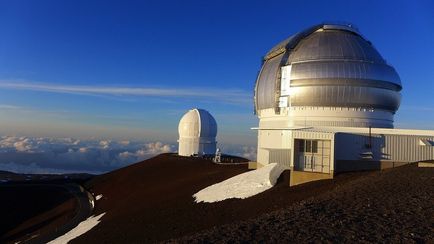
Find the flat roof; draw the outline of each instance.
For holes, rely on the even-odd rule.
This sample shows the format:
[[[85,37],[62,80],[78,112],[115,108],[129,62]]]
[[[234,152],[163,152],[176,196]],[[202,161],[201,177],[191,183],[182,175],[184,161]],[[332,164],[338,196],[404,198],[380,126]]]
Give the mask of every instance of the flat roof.
[[[254,127],[250,129],[255,130],[298,130],[314,132],[329,133],[361,133],[365,134],[369,133],[369,127],[302,127],[298,127]],[[381,134],[402,135],[406,135],[427,136],[434,136],[434,130],[427,130],[407,129],[385,128],[371,128],[371,134]]]
[[[407,135],[428,136],[434,136],[434,130],[427,130],[407,129],[385,128],[371,128],[371,133],[374,134],[380,134],[403,135]],[[365,127],[314,127],[310,128],[303,129],[303,130],[323,132],[346,133],[362,133],[364,134],[369,133],[369,128]]]

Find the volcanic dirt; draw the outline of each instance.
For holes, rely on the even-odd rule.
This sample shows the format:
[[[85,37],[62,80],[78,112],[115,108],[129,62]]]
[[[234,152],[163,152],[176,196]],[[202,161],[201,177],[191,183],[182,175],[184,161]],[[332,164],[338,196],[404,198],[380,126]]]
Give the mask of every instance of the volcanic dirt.
[[[327,242],[350,243],[358,242],[367,243],[434,243],[434,168],[418,168],[415,164],[379,172],[374,172],[336,187],[332,190],[276,211],[247,220],[213,228],[204,232],[172,241],[185,243],[198,242],[261,242],[266,243],[270,242],[299,243]]]
[[[87,217],[89,209],[84,208],[83,201],[89,206],[87,195],[78,191],[82,190],[77,186],[88,180],[93,176],[86,174],[70,174],[60,175],[38,174],[18,174],[4,171],[0,171],[0,243],[14,243],[18,242],[33,243],[42,243],[67,231],[83,218]]]
[[[173,154],[163,154],[153,158],[82,182],[86,188],[96,196],[102,194],[102,198],[95,203],[94,215],[105,213],[100,223],[88,232],[73,240],[72,243],[90,243],[215,242],[372,242],[431,243],[434,239],[434,168],[418,168],[415,164],[382,171],[345,173],[337,176],[332,180],[325,180],[289,187],[289,172],[285,171],[273,188],[257,195],[246,199],[231,199],[214,203],[195,203],[192,195],[205,187],[247,171],[247,164],[214,164],[208,159],[188,157],[180,157]],[[1,231],[2,241],[13,240],[25,240],[35,234],[42,235],[52,234],[53,230],[65,225],[77,211],[77,207],[70,195],[33,184],[33,188],[0,188],[2,198],[10,201],[1,201]],[[12,209],[23,209],[23,211],[9,211]]]
[[[16,184],[0,185],[0,192],[1,199],[0,204],[0,214],[1,218],[0,225],[0,242],[7,242],[28,241],[42,235],[48,234],[58,227],[65,224],[74,217],[77,207],[77,203],[72,195],[64,188],[58,185],[40,184],[37,185],[25,183],[14,183]]]
[[[72,241],[72,243],[93,243],[97,242],[116,243],[144,243],[164,241],[174,238],[179,238],[215,227],[253,218],[273,211],[289,207],[295,203],[316,196],[364,176],[370,173],[351,173],[340,176],[333,180],[320,181],[289,188],[289,173],[285,172],[279,179],[277,185],[271,189],[252,197],[243,200],[233,199],[215,203],[195,203],[192,195],[202,189],[208,186],[233,176],[247,171],[247,165],[217,165],[208,160],[197,158],[178,157],[172,154],[164,154],[140,163],[103,175],[96,177],[84,186],[95,195],[103,194],[102,199],[96,202],[94,215],[106,212],[98,225],[88,232]]]

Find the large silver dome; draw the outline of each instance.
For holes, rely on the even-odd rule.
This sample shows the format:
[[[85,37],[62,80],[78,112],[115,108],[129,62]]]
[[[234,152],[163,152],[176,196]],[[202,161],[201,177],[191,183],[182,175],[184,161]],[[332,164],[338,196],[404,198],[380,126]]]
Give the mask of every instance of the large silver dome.
[[[401,97],[400,92],[402,88],[400,79],[395,69],[386,62],[372,44],[361,35],[356,28],[349,25],[321,24],[309,28],[290,37],[277,45],[266,54],[263,60],[263,64],[257,79],[255,89],[255,111],[274,108],[276,114],[279,114],[281,107],[288,105],[293,107],[304,106],[338,107],[385,111],[394,114],[398,109]],[[284,95],[286,88],[281,86],[288,86],[287,90],[293,90]],[[282,67],[289,67],[284,75]],[[394,125],[383,125],[388,128]],[[285,85],[282,79],[286,79]]]

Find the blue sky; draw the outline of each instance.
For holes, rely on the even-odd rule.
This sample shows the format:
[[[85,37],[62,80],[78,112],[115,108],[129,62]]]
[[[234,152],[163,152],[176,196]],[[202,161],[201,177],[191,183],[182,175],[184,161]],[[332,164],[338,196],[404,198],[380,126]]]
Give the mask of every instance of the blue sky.
[[[403,85],[403,101],[395,119],[395,127],[407,128],[434,129],[434,100],[431,95],[434,90],[434,3],[430,1],[163,1],[24,1],[0,0],[0,134],[33,136],[149,140],[176,142],[178,121],[184,112],[193,107],[208,109],[216,118],[219,124],[219,141],[225,143],[256,145],[256,133],[249,128],[257,125],[257,120],[253,113],[252,97],[255,78],[260,67],[261,57],[274,45],[294,33],[312,25],[326,21],[345,21],[354,23],[375,46],[383,56],[399,72]]]

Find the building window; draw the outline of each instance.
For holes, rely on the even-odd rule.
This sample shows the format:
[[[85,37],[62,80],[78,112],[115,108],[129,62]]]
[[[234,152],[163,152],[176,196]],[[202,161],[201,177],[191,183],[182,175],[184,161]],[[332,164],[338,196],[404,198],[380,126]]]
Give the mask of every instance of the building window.
[[[424,146],[434,146],[434,140],[424,139],[420,139],[419,141],[419,145]]]
[[[306,147],[305,146],[306,151],[304,152],[311,152],[312,149],[311,142],[310,140],[307,140],[305,141]]]
[[[311,141],[312,145],[312,153],[318,153],[318,141]]]
[[[301,140],[299,144],[299,152],[317,153],[318,153],[318,141],[314,140]]]

